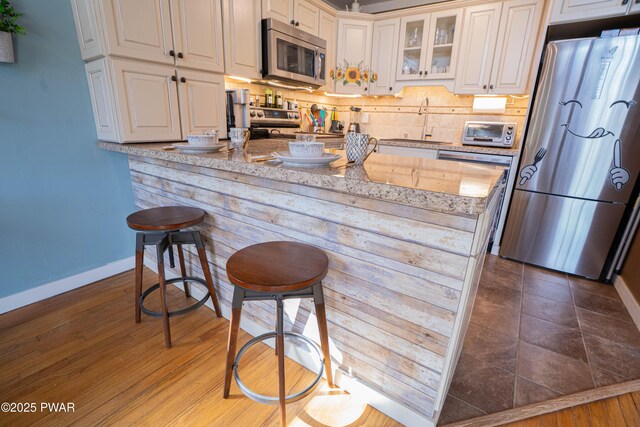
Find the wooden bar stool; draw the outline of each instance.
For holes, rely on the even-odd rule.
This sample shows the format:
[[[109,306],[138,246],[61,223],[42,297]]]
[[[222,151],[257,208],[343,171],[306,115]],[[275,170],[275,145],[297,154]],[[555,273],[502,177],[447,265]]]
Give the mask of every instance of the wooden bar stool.
[[[129,227],[139,231],[136,235],[135,288],[135,323],[141,323],[141,311],[152,317],[163,317],[165,346],[171,348],[171,340],[169,318],[175,316],[182,315],[192,311],[203,305],[211,297],[217,317],[221,316],[219,305],[213,286],[213,282],[208,263],[204,246],[199,232],[195,230],[181,230],[197,224],[203,221],[206,214],[202,209],[181,206],[159,207],[142,210],[129,215],[126,220]],[[183,282],[186,298],[191,297],[188,282],[198,282],[206,286],[207,292],[203,298],[191,306],[179,310],[169,311],[167,302],[166,285],[178,282]],[[158,274],[159,282],[142,292],[144,248],[150,244],[156,247]],[[195,277],[186,276],[186,269],[182,247],[186,244],[192,244],[196,246],[205,280]],[[169,254],[170,266],[174,268],[173,244],[177,247],[181,273],[181,277],[166,280],[164,268],[164,252],[168,249]],[[144,306],[144,300],[149,294],[160,289],[161,312],[151,311]]]
[[[233,254],[229,259],[226,266],[229,279],[235,285],[234,290],[227,353],[224,390],[223,397],[229,397],[232,372],[241,391],[250,398],[261,403],[274,404],[279,403],[281,426],[286,425],[286,404],[301,399],[315,387],[325,370],[329,385],[333,386],[324,300],[321,282],[328,272],[328,258],[324,252],[310,245],[292,242],[269,242],[249,246]],[[238,374],[238,365],[242,355],[254,344],[272,337],[276,337],[276,352],[278,359],[279,397],[264,396],[249,389],[241,380]],[[321,362],[320,370],[313,382],[302,391],[290,396],[286,396],[284,364],[285,357],[284,340],[285,336],[303,341],[307,345],[316,352]],[[252,339],[244,345],[236,355],[236,344],[243,301],[275,300],[277,308],[276,331],[264,334]],[[300,334],[284,331],[283,300],[289,298],[313,298],[321,341],[322,352],[312,340]]]

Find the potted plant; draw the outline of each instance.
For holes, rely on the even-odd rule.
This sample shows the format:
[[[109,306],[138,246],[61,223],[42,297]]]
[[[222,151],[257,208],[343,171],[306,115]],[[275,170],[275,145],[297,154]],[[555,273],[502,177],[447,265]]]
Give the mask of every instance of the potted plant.
[[[24,14],[18,12],[10,5],[9,0],[0,0],[0,62],[7,62],[11,63],[15,62],[13,53],[12,34],[25,34],[25,29],[21,26],[17,24],[17,19]]]

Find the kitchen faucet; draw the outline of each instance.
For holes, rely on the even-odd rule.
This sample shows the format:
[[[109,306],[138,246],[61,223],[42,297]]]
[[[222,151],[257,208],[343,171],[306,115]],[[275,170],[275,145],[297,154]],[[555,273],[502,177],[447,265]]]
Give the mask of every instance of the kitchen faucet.
[[[418,113],[420,115],[424,114],[424,118],[423,127],[421,138],[422,141],[426,141],[426,138],[431,137],[432,137],[432,133],[427,133],[427,124],[428,118],[429,102],[428,97],[425,96],[421,102]]]

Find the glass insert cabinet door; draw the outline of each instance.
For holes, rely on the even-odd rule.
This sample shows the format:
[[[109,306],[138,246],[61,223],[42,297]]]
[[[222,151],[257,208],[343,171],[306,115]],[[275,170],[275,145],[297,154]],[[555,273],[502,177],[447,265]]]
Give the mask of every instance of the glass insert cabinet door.
[[[431,79],[445,79],[454,78],[455,74],[455,69],[460,35],[462,16],[462,8],[457,10],[438,12],[432,13],[430,19],[430,30],[428,48],[426,57],[425,66],[427,72],[424,78]]]
[[[456,9],[447,11],[402,18],[401,23],[401,42],[399,54],[396,80],[454,79],[460,26],[462,18],[462,9]]]
[[[397,76],[397,80],[415,80],[422,79],[425,73],[425,66],[426,44],[428,43],[429,25],[429,14],[401,18],[401,35],[398,63]]]

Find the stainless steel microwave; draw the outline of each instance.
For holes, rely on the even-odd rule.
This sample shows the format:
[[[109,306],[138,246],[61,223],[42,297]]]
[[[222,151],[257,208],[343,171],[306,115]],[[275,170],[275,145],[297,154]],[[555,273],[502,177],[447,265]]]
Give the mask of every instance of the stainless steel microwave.
[[[462,145],[468,145],[502,147],[508,148],[513,146],[516,132],[516,123],[500,122],[467,121],[465,124],[462,139]]]
[[[326,64],[326,41],[309,33],[303,31],[292,25],[281,22],[272,18],[262,19],[262,47],[263,77],[269,79],[297,85],[310,86],[316,88],[325,84]]]

